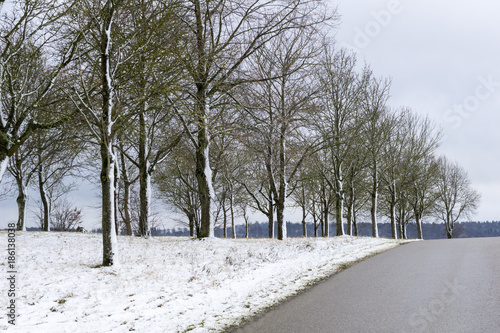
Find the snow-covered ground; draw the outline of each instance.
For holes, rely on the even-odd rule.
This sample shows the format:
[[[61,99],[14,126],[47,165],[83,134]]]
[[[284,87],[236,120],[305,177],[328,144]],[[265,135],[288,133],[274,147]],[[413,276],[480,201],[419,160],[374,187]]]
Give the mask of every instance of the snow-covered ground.
[[[395,247],[400,242],[384,239],[341,237],[322,239],[290,239],[283,241],[265,239],[235,240],[209,239],[201,241],[185,238],[161,238],[145,239],[133,237],[119,237],[119,267],[99,267],[102,256],[101,236],[97,234],[18,232],[16,236],[17,260],[17,318],[15,327],[7,324],[7,278],[0,279],[1,304],[0,329],[21,332],[211,332],[222,331],[296,293],[312,283],[333,273],[347,264],[372,254]],[[4,254],[0,267],[1,271],[7,272],[7,258]],[[0,232],[0,241],[7,245],[7,232]]]

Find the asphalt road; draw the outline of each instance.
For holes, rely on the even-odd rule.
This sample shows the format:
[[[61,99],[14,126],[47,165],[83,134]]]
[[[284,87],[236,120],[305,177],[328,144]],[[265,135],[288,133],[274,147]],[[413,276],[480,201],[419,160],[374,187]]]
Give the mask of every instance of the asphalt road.
[[[234,331],[236,333],[262,332],[268,333],[383,332],[444,332],[448,333],[461,332],[496,333],[500,332],[500,238],[482,238],[415,242],[383,253],[357,264],[326,280],[284,303]]]

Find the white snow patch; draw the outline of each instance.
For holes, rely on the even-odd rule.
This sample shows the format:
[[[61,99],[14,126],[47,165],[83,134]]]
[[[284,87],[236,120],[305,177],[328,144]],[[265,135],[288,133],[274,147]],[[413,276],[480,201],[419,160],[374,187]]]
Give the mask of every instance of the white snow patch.
[[[147,239],[120,236],[120,267],[99,267],[102,256],[101,234],[17,232],[16,239],[18,269],[17,282],[17,315],[16,326],[7,325],[6,311],[0,311],[0,329],[8,331],[37,332],[122,332],[133,330],[140,332],[219,332],[303,289],[309,284],[338,270],[342,265],[401,244],[393,240],[353,237],[290,239],[283,241],[264,239],[223,239],[211,238],[200,241],[187,238],[164,237]],[[0,290],[7,291],[7,279],[0,279]],[[8,300],[1,296],[0,307],[6,309]],[[7,240],[7,232],[0,232],[0,239]],[[5,261],[0,263],[6,273]]]

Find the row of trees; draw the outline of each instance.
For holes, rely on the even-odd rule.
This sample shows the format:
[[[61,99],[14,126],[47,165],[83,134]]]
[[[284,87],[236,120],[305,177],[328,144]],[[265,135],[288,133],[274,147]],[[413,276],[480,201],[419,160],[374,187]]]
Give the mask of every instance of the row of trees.
[[[390,219],[394,238],[405,237],[406,225],[414,220],[420,231],[423,216],[439,216],[446,224],[451,238],[454,222],[476,208],[480,196],[471,189],[465,170],[435,154],[441,136],[430,121],[406,108],[388,107],[390,80],[375,77],[369,68],[357,65],[355,55],[335,48],[330,35],[337,22],[336,11],[330,11],[322,0],[272,0],[251,2],[240,0],[93,0],[73,1],[15,0],[15,8],[2,15],[0,61],[0,177],[8,170],[17,185],[19,214],[18,229],[25,228],[27,186],[35,186],[40,194],[40,217],[43,229],[49,231],[52,205],[69,191],[66,180],[85,171],[88,178],[98,173],[102,200],[103,265],[114,265],[118,229],[148,237],[151,227],[151,205],[153,188],[169,208],[184,213],[192,235],[201,238],[213,236],[216,223],[234,226],[239,216],[247,222],[251,211],[259,211],[269,218],[269,237],[274,237],[274,223],[276,219],[278,239],[286,239],[286,211],[292,206],[301,207],[304,227],[308,217],[329,236],[329,217],[334,216],[337,235],[355,234],[358,218],[369,211],[374,237],[378,237],[377,221],[382,215]]]

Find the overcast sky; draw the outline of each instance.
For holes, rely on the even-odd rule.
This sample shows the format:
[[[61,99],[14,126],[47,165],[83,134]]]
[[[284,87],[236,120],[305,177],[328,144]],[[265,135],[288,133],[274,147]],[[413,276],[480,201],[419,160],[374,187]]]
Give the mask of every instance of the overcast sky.
[[[482,194],[481,204],[475,220],[500,220],[500,210],[497,196],[500,192],[500,74],[500,1],[494,0],[438,1],[384,0],[329,0],[336,4],[341,18],[337,39],[339,45],[356,50],[360,61],[369,64],[377,76],[387,76],[392,77],[391,104],[395,106],[405,105],[420,113],[429,115],[443,129],[444,137],[439,153],[459,162],[468,172],[474,188]]]
[[[341,22],[337,35],[338,45],[356,50],[360,61],[369,64],[377,76],[392,77],[391,104],[395,106],[408,106],[417,112],[429,115],[443,130],[445,136],[439,152],[458,162],[468,171],[474,187],[482,194],[481,206],[475,220],[500,220],[500,209],[496,198],[500,190],[500,153],[498,149],[500,142],[500,18],[500,0],[435,1],[423,0],[416,1],[408,0],[326,0],[338,6]],[[0,202],[3,217],[0,226],[5,228],[7,220],[16,220],[15,200]],[[86,206],[96,201],[90,198],[88,189],[78,200],[80,205]],[[94,216],[91,225],[95,227],[98,221]]]

